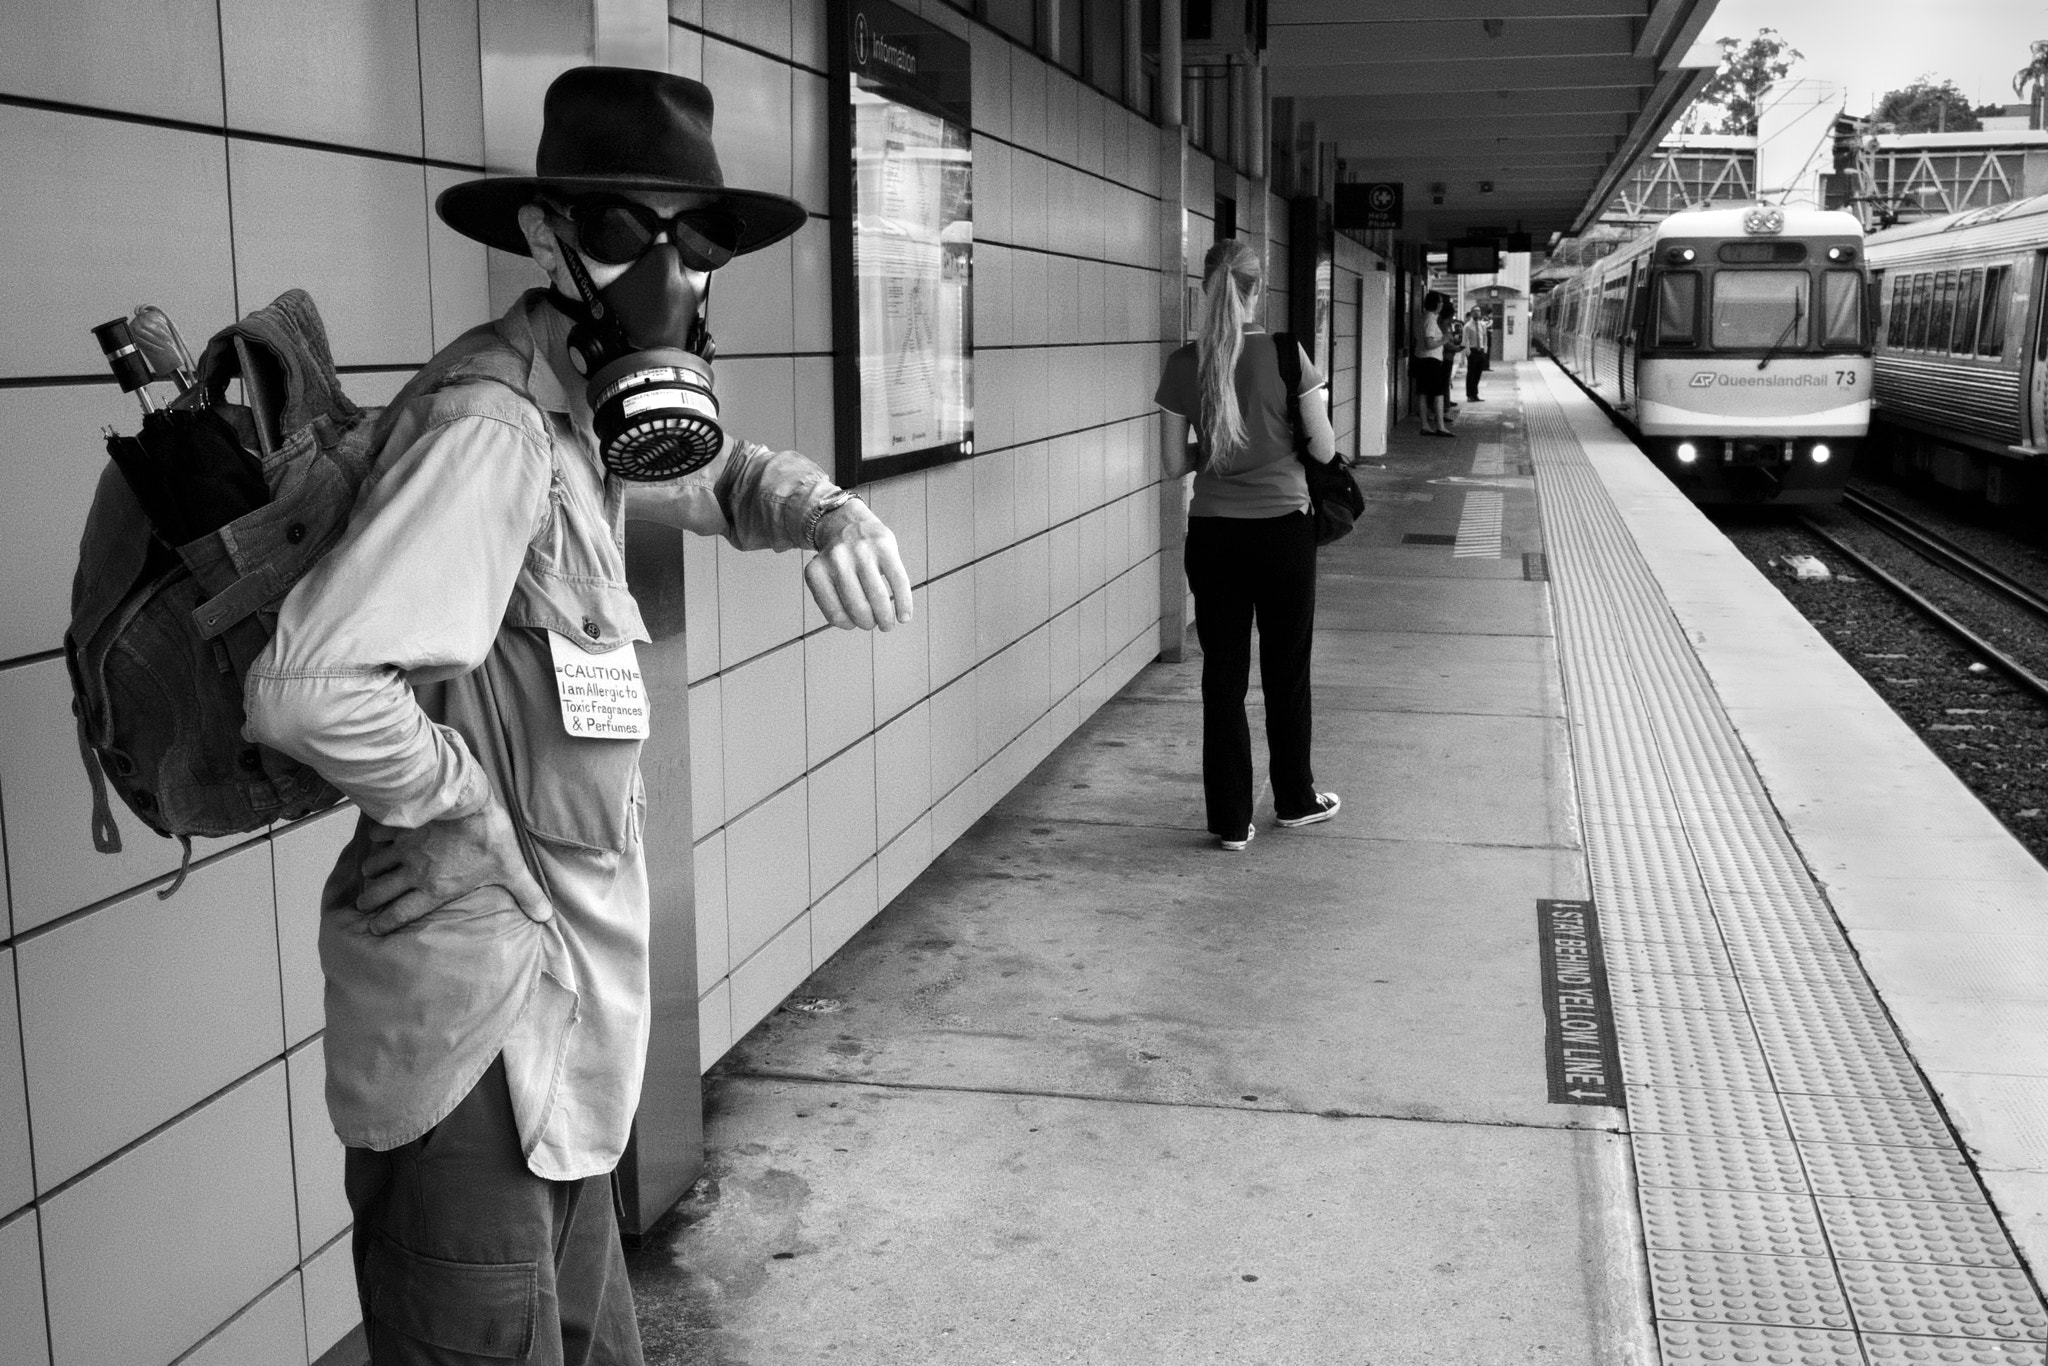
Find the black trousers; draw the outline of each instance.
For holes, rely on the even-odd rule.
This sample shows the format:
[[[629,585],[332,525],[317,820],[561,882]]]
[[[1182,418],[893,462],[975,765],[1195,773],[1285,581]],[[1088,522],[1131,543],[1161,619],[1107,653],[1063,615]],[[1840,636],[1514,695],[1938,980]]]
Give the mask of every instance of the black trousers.
[[[1466,390],[1468,401],[1477,401],[1480,377],[1488,367],[1483,363],[1475,365],[1468,354],[1466,374]]]
[[[642,1366],[641,1345],[607,1175],[562,1183],[537,1177],[525,1165],[500,1058],[450,1114],[424,1137],[386,1153],[350,1147],[345,1153],[345,1186],[355,1218],[353,1249],[372,1366],[480,1366],[511,1361],[526,1366]]]
[[[1310,671],[1316,586],[1316,551],[1312,517],[1301,512],[1275,518],[1191,517],[1183,558],[1195,602],[1197,633],[1203,652],[1203,769],[1209,831],[1225,838],[1242,838],[1254,815],[1252,753],[1245,703],[1249,679],[1252,627],[1257,626],[1271,778],[1277,815],[1285,819],[1310,813],[1317,805],[1310,759],[1311,729]]]

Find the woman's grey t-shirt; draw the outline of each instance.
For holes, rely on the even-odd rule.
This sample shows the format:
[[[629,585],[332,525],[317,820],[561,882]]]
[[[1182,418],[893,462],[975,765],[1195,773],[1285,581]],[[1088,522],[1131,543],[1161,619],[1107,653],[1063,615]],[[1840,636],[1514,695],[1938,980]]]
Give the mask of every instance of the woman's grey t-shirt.
[[[1228,469],[1212,472],[1206,450],[1195,480],[1189,515],[1263,519],[1307,510],[1310,506],[1304,470],[1295,456],[1289,402],[1279,369],[1276,348],[1267,332],[1246,332],[1235,370],[1237,397],[1247,436],[1246,446],[1232,454]],[[1154,397],[1157,405],[1188,420],[1200,442],[1200,388],[1196,345],[1190,342],[1170,354]],[[1326,382],[1304,352],[1301,357],[1301,394],[1309,394]]]

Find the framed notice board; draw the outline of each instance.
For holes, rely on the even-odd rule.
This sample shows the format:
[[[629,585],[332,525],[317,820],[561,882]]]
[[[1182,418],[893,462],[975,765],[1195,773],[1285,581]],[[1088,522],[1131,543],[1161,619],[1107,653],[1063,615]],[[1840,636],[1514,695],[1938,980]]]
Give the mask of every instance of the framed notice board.
[[[837,482],[845,487],[973,455],[970,48],[967,42],[884,0],[833,0],[829,13],[833,333]]]

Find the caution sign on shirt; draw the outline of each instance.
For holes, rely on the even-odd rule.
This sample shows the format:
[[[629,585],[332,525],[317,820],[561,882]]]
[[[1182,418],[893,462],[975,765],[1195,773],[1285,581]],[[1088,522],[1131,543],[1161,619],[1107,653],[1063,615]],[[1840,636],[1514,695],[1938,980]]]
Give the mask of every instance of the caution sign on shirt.
[[[646,739],[650,733],[649,704],[632,642],[602,654],[592,654],[555,632],[548,632],[563,727],[570,736],[579,738]]]

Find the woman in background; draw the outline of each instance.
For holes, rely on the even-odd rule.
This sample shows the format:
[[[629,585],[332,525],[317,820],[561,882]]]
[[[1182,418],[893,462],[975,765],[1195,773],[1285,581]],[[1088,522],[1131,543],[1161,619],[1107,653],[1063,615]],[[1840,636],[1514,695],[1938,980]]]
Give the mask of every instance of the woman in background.
[[[1411,374],[1416,394],[1422,405],[1422,434],[1451,437],[1445,421],[1445,404],[1448,393],[1448,373],[1444,358],[1444,332],[1436,317],[1444,302],[1444,296],[1433,290],[1425,293],[1411,325]]]
[[[1311,723],[1310,672],[1316,576],[1316,545],[1306,479],[1296,455],[1291,409],[1297,405],[1311,458],[1327,463],[1336,455],[1323,378],[1305,353],[1300,356],[1300,390],[1291,396],[1282,378],[1275,346],[1257,321],[1263,286],[1261,261],[1247,244],[1233,239],[1217,243],[1205,256],[1199,338],[1170,354],[1154,400],[1173,417],[1164,449],[1169,474],[1177,477],[1195,469],[1184,561],[1195,602],[1197,634],[1203,653],[1203,768],[1208,827],[1224,850],[1244,850],[1255,835],[1252,752],[1245,708],[1254,620],[1260,639],[1260,673],[1277,825],[1292,828],[1326,821],[1338,812],[1341,799],[1315,788],[1310,761]]]

